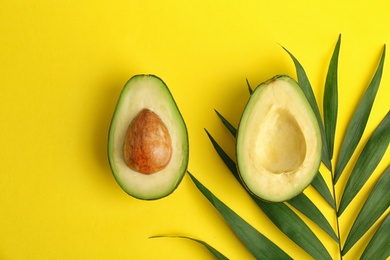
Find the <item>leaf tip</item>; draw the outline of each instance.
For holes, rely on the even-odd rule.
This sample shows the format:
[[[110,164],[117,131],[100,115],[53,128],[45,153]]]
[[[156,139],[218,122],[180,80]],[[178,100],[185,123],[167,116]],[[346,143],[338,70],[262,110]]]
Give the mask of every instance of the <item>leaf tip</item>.
[[[204,128],[204,130],[209,137],[210,135],[210,134],[206,128]]]

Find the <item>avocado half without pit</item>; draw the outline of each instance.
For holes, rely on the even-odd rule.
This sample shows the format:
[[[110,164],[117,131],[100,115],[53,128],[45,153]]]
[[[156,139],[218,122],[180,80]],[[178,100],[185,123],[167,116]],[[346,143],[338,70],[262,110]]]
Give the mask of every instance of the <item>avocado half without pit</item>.
[[[241,179],[249,191],[261,199],[271,202],[282,202],[290,199],[301,193],[312,181],[317,174],[321,159],[322,140],[317,119],[305,95],[294,79],[284,75],[279,75],[259,85],[253,92],[244,110],[239,124],[236,143],[237,165]]]
[[[135,75],[127,82],[120,95],[110,126],[108,142],[108,156],[111,169],[116,180],[122,189],[130,195],[138,199],[151,200],[162,198],[172,193],[178,186],[187,170],[189,151],[187,128],[180,112],[167,86],[161,79],[154,75]]]

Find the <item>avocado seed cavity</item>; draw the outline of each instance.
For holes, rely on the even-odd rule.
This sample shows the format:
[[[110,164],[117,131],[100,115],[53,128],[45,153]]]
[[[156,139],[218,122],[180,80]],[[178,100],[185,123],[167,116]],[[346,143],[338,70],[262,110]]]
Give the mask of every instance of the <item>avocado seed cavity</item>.
[[[263,166],[269,171],[276,174],[294,171],[300,167],[304,160],[306,155],[306,143],[305,138],[296,120],[290,112],[285,109],[279,109],[271,109],[264,121],[264,126],[257,142],[257,146],[259,151],[259,159]]]
[[[170,136],[166,126],[157,114],[148,109],[143,109],[133,120],[128,127],[125,138],[123,148],[124,159],[127,166],[134,171],[144,174],[150,174],[155,173],[165,168],[168,164],[171,158],[172,152],[172,145]]]

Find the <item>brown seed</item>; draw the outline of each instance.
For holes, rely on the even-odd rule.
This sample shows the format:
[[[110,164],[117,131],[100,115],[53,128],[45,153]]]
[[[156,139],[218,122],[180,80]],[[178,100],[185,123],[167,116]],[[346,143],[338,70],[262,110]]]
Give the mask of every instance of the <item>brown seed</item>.
[[[158,115],[148,109],[143,109],[133,120],[130,124],[125,137],[124,146],[124,160],[129,168],[140,173],[147,174],[151,174],[159,171],[165,168],[171,159],[172,150],[171,139],[169,134],[167,128]]]

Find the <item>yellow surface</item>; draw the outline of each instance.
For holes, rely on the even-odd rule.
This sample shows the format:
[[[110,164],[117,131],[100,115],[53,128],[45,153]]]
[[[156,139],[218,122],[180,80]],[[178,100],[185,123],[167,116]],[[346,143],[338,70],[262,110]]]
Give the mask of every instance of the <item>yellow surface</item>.
[[[304,259],[308,256],[279,233],[256,207],[229,173],[212,147],[204,131],[206,127],[230,154],[234,156],[234,142],[212,110],[217,109],[236,125],[248,97],[245,78],[254,86],[276,74],[285,73],[295,77],[294,64],[279,45],[287,47],[303,64],[317,95],[321,99],[327,66],[339,33],[342,37],[339,72],[340,110],[336,148],[337,152],[349,116],[374,72],[384,45],[390,43],[388,1],[281,1],[138,1],[130,0],[94,1],[36,1],[2,0],[0,7],[0,259],[213,259],[208,251],[194,242],[178,239],[148,239],[155,235],[183,235],[205,240],[232,259],[251,259],[250,255],[215,210],[197,190],[187,175],[177,190],[166,199],[149,202],[133,199],[122,191],[111,174],[106,154],[108,129],[117,99],[124,84],[131,76],[141,73],[153,73],[163,78],[173,93],[187,124],[190,140],[190,157],[189,170],[227,204],[276,242],[294,258]],[[390,71],[386,61],[383,79],[368,127],[371,131],[389,109]],[[341,220],[343,239],[351,223],[346,217],[356,212],[369,187],[365,189]],[[337,258],[337,245],[318,230],[328,250]],[[345,259],[355,259],[362,251],[362,246],[355,246]],[[333,216],[321,199],[317,199],[329,220],[334,221]],[[388,150],[380,167],[380,171],[390,163]]]

